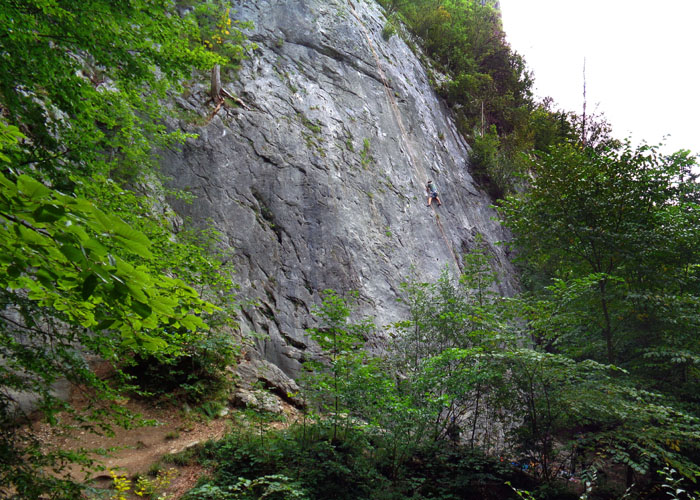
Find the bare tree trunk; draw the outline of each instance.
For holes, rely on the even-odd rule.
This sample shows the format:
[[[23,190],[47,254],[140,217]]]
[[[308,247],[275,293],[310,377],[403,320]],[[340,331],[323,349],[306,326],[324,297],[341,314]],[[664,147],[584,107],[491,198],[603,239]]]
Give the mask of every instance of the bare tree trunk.
[[[479,383],[477,384],[476,401],[476,405],[474,413],[474,417],[470,441],[470,447],[473,451],[474,448],[476,430],[477,426],[477,422],[479,414],[479,406],[481,394],[481,384]]]
[[[221,100],[221,95],[222,89],[220,73],[220,67],[217,63],[212,69],[211,74],[211,97],[214,102],[217,103]]]
[[[584,56],[583,67],[583,105],[582,124],[581,137],[583,146],[587,145],[586,120],[586,107],[587,103],[586,92],[586,60]]]
[[[484,122],[485,124],[484,115],[484,102],[482,98],[481,105],[481,137],[483,137],[485,132],[485,131]]]
[[[607,359],[610,364],[614,363],[613,332],[610,314],[608,307],[608,302],[606,292],[606,280],[601,280],[599,283],[600,299],[605,323],[603,330],[603,336],[606,342]]]

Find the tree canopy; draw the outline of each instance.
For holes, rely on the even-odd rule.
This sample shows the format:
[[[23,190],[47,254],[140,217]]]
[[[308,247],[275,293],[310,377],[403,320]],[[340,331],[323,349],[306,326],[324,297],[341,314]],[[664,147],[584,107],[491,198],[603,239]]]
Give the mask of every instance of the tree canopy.
[[[200,348],[207,336],[207,321],[219,307],[199,296],[202,282],[215,286],[208,298],[225,307],[234,291],[228,267],[204,245],[194,245],[181,234],[175,237],[167,214],[155,209],[154,198],[125,191],[122,185],[158,187],[155,150],[185,139],[182,133],[167,130],[163,123],[163,100],[197,72],[243,57],[242,34],[233,21],[220,26],[217,41],[227,49],[214,51],[204,42],[214,35],[201,8],[196,15],[168,0],[140,0],[118,1],[11,0],[0,5],[0,201],[0,455],[0,491],[31,498],[74,486],[39,471],[44,467],[59,467],[67,459],[84,459],[66,452],[46,453],[31,436],[18,431],[20,400],[30,395],[47,418],[70,406],[55,397],[51,385],[61,377],[88,388],[97,401],[78,421],[91,428],[106,425],[104,406],[120,409],[111,402],[126,386],[123,365],[138,356],[179,357]],[[95,375],[90,362],[94,355],[111,364],[122,375],[108,383]],[[205,12],[219,20],[230,13],[220,3],[207,2]]]
[[[539,155],[532,163],[532,181],[529,189],[520,196],[510,197],[500,205],[504,221],[513,231],[521,257],[535,277],[560,280],[548,290],[555,294],[566,288],[567,307],[580,311],[579,325],[569,324],[572,329],[566,340],[555,331],[547,333],[549,344],[565,344],[580,354],[628,366],[647,366],[663,352],[677,351],[683,365],[699,353],[696,333],[699,325],[692,311],[699,300],[698,277],[700,227],[698,223],[700,191],[694,170],[695,159],[686,151],[663,156],[656,147],[642,146],[635,148],[626,142],[618,147],[586,148],[565,144]],[[688,383],[688,371],[684,368],[668,381],[671,385]]]

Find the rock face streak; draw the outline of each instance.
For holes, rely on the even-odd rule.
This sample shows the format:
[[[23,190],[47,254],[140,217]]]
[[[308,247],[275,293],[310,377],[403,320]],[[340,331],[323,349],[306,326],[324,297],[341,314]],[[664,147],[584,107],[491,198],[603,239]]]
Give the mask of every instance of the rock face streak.
[[[267,335],[250,355],[257,364],[271,362],[292,378],[305,357],[316,351],[305,334],[312,307],[319,303],[319,291],[328,288],[360,291],[360,312],[375,315],[378,324],[387,324],[401,317],[402,307],[397,301],[400,283],[410,275],[424,281],[434,281],[447,265],[454,274],[463,253],[474,247],[477,235],[482,235],[502,276],[501,293],[508,294],[514,290],[514,278],[503,249],[493,244],[505,237],[490,208],[490,200],[473,181],[468,168],[469,148],[457,131],[449,112],[432,90],[425,70],[410,48],[397,35],[386,41],[381,37],[385,21],[381,8],[370,0],[242,0],[233,3],[237,18],[254,22],[251,38],[259,46],[239,71],[237,81],[223,85],[249,108],[221,109],[206,126],[189,125],[186,120],[173,118],[171,125],[199,135],[180,150],[165,153],[163,165],[177,187],[190,189],[198,199],[193,205],[174,204],[178,212],[199,221],[211,219],[235,251],[241,297],[256,299],[258,304],[243,307],[242,329]],[[187,98],[178,98],[179,107],[210,114],[203,108],[206,92],[204,84]],[[441,208],[427,208],[424,187],[429,178],[435,180],[444,204]],[[370,347],[382,345],[380,332]]]

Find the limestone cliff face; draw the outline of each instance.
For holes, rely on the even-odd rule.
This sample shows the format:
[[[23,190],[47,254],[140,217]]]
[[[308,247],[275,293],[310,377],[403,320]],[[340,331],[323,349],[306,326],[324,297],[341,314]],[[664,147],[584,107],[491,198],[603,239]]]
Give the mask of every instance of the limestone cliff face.
[[[385,20],[381,8],[371,0],[240,0],[231,2],[238,18],[253,21],[252,39],[259,45],[233,82],[223,86],[246,103],[247,108],[221,109],[206,126],[195,126],[174,118],[171,125],[200,135],[178,151],[166,152],[162,163],[177,187],[190,189],[198,199],[193,205],[175,205],[178,211],[197,220],[211,219],[235,250],[241,296],[259,302],[243,308],[242,329],[269,335],[258,343],[256,356],[277,366],[288,376],[295,376],[302,358],[315,350],[304,332],[311,320],[310,309],[319,302],[319,291],[328,288],[360,291],[362,313],[374,315],[378,324],[387,324],[401,317],[401,306],[397,301],[400,283],[412,273],[422,280],[432,281],[447,267],[456,273],[463,253],[474,247],[477,235],[482,235],[502,275],[501,290],[506,295],[513,291],[516,283],[503,249],[493,244],[505,237],[486,194],[475,184],[469,172],[469,148],[457,131],[449,112],[432,90],[425,70],[410,48],[397,35],[386,41],[381,37]],[[206,87],[202,84],[177,105],[203,114],[212,112],[204,107]],[[436,182],[444,205],[439,208],[427,208],[424,187],[429,178]],[[381,346],[381,333],[370,343]]]

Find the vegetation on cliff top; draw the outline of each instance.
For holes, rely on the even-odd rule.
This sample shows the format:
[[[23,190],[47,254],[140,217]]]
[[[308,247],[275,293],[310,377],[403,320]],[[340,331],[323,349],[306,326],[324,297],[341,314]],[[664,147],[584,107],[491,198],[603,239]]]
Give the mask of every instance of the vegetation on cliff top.
[[[430,65],[439,71],[441,75],[432,74],[434,88],[447,102],[455,116],[458,127],[472,148],[469,162],[473,176],[486,188],[494,199],[499,199],[517,190],[524,183],[520,178],[528,168],[521,153],[534,154],[561,143],[583,141],[587,136],[594,140],[609,132],[609,127],[601,120],[590,120],[587,128],[584,119],[571,112],[553,109],[552,100],[535,101],[532,93],[533,79],[523,58],[510,47],[506,40],[499,13],[493,1],[455,0],[380,0],[389,17],[390,34],[396,32],[395,24],[402,21],[430,59]]]

